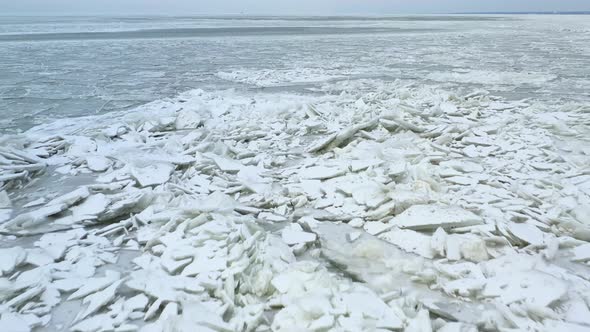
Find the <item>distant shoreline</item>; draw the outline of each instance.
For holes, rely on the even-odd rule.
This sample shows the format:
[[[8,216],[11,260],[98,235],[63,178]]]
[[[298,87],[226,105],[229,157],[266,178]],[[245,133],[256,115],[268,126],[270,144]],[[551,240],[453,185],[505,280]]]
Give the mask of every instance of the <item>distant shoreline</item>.
[[[89,17],[156,17],[179,18],[191,18],[195,17],[202,18],[221,18],[243,19],[258,18],[262,19],[273,18],[290,18],[294,19],[307,18],[315,18],[319,19],[332,18],[348,19],[353,18],[371,18],[378,19],[396,17],[443,16],[448,15],[590,15],[590,11],[519,11],[513,12],[494,11],[490,12],[461,12],[439,13],[401,13],[373,14],[354,14],[332,15],[291,15],[273,14],[275,15],[233,13],[221,14],[205,14],[201,13],[177,15],[175,14],[162,14],[156,15],[148,13],[124,14],[120,14],[98,13],[94,14],[82,13],[68,13],[58,14],[48,13],[44,14],[34,13],[14,13],[8,14],[4,13],[0,13],[0,17],[74,17],[78,18]]]
[[[590,11],[534,11],[529,12],[467,12],[449,13],[455,15],[455,14],[466,15],[523,15],[590,15]]]

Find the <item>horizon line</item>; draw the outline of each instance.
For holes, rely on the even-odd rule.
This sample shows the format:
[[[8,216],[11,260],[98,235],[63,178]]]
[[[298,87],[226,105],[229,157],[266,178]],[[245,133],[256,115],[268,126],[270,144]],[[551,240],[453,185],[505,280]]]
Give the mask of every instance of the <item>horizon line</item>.
[[[320,17],[340,17],[344,18],[349,17],[381,17],[404,16],[449,15],[586,15],[590,14],[590,10],[582,10],[578,11],[502,11],[444,12],[422,13],[395,13],[379,14],[375,13],[371,14],[367,13],[327,14],[274,14],[240,13],[193,13],[189,14],[171,13],[167,14],[141,13],[123,13],[119,14],[111,13],[45,13],[30,13],[22,12],[7,14],[0,14],[0,17],[13,17],[17,16],[24,17],[87,17],[106,16],[115,17],[128,16],[171,17]]]

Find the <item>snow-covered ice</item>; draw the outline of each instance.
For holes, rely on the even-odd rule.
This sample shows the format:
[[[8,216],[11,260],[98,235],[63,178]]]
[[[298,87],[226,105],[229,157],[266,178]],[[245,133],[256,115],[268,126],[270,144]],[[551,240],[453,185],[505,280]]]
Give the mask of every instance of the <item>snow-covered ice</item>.
[[[0,328],[9,331],[310,331],[590,331],[590,295],[590,194],[589,105],[579,102],[562,103],[503,97],[483,89],[488,85],[543,84],[557,79],[552,74],[477,71],[433,72],[423,81],[360,79],[331,81],[349,72],[302,69],[296,72],[243,70],[216,74],[225,79],[276,85],[295,74],[304,76],[296,82],[326,81],[312,93],[254,90],[192,90],[130,110],[48,123],[1,140],[0,155]],[[440,83],[478,83],[468,91]]]

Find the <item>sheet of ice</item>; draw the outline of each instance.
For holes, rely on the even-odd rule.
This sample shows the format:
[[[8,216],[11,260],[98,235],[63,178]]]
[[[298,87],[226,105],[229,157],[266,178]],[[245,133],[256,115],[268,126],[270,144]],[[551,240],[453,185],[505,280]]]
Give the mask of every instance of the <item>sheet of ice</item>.
[[[286,244],[291,245],[302,244],[312,242],[316,240],[316,234],[312,233],[304,232],[300,225],[296,224],[291,224],[282,231],[281,235],[282,239]]]
[[[12,203],[9,197],[7,192],[3,190],[4,191],[0,191],[0,209],[7,209],[12,207]]]
[[[325,70],[321,68],[299,68],[292,70],[240,70],[229,72],[219,72],[215,75],[222,79],[237,82],[252,84],[259,86],[275,86],[327,81],[326,80],[343,78],[355,71],[344,71],[341,69]]]
[[[312,167],[306,168],[300,171],[300,175],[303,179],[320,180],[324,180],[332,178],[343,175],[347,172],[345,169],[338,167],[314,166]]]
[[[14,247],[12,248],[0,249],[0,276],[7,276],[19,265],[25,262],[27,253],[23,248],[19,247]]]
[[[480,84],[501,85],[526,84],[539,85],[558,78],[554,75],[540,72],[541,73],[519,72],[501,72],[481,70],[471,70],[469,71],[445,72],[433,72],[427,75],[426,78],[434,81],[445,82],[470,83]]]
[[[165,183],[169,180],[171,174],[174,168],[171,164],[158,163],[158,164],[149,165],[144,167],[136,167],[132,168],[131,173],[132,177],[137,180],[141,187],[147,187],[151,186],[158,185]]]
[[[107,170],[112,164],[111,160],[105,157],[99,156],[90,156],[86,158],[86,162],[88,167],[91,171],[98,172],[103,172]]]
[[[458,227],[470,226],[482,224],[483,220],[475,214],[457,206],[421,205],[413,205],[402,213],[389,221],[389,224],[396,226],[403,229],[422,230],[434,230],[440,227],[446,229],[450,229]]]

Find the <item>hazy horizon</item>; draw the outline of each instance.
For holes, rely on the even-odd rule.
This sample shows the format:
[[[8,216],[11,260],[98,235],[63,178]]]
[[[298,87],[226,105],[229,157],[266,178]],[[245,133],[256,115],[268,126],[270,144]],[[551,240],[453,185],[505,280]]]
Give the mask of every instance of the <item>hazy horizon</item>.
[[[374,15],[419,14],[473,13],[484,12],[553,12],[590,11],[590,2],[582,0],[571,0],[557,1],[553,0],[487,1],[447,0],[449,1],[419,0],[409,4],[402,1],[371,0],[367,1],[355,0],[302,0],[297,2],[279,3],[269,0],[218,0],[213,3],[207,2],[184,0],[172,0],[165,3],[155,0],[105,0],[101,1],[91,0],[82,2],[74,0],[57,0],[49,2],[41,0],[24,0],[20,1],[6,0],[0,0],[0,16],[11,15],[41,15],[45,16],[58,15],[234,15],[238,14],[251,15]]]

